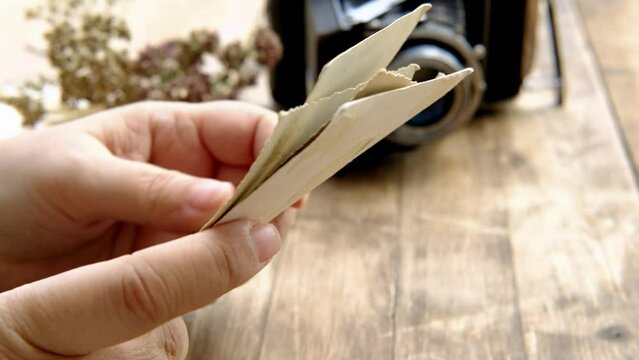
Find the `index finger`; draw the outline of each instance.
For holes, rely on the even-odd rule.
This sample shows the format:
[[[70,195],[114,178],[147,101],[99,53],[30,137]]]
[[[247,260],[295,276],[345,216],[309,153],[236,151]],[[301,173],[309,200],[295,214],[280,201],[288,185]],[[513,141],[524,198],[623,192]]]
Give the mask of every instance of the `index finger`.
[[[255,159],[270,137],[277,122],[277,116],[274,112],[252,104],[229,101],[222,101],[214,103],[194,105],[190,110],[191,118],[199,124],[202,141],[209,151],[218,159],[227,165],[243,166],[250,165]]]
[[[277,121],[277,114],[267,109],[251,104],[235,101],[217,101],[206,103],[193,104],[169,102],[148,102],[135,104],[97,114],[85,121],[85,125],[114,155],[131,159],[146,161],[165,168],[177,170],[197,176],[212,176],[220,166],[246,167],[252,163],[270,136]]]

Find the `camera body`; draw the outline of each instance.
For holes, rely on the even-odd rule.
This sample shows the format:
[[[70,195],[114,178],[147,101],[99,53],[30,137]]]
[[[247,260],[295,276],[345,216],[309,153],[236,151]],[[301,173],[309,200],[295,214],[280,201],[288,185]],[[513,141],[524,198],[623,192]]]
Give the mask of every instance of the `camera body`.
[[[386,140],[401,147],[412,147],[439,137],[457,128],[470,119],[481,105],[491,104],[509,99],[517,95],[531,62],[534,40],[538,0],[299,0],[270,0],[268,6],[269,17],[274,28],[280,35],[284,46],[283,58],[271,74],[271,86],[274,99],[283,107],[291,107],[303,104],[323,65],[339,54],[423,3],[429,2],[434,6],[412,33],[389,67],[395,69],[415,62],[422,68],[415,75],[415,81],[425,81],[433,78],[439,73],[448,74],[466,67],[473,67],[475,72],[451,92],[391,134]]]

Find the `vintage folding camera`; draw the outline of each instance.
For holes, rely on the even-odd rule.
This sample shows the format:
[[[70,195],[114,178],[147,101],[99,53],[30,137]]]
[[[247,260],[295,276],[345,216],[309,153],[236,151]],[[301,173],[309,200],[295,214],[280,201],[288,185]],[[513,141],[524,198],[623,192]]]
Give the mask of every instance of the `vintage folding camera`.
[[[415,29],[389,68],[394,69],[414,62],[422,68],[415,76],[416,81],[432,80],[438,73],[448,74],[466,67],[474,67],[475,73],[443,98],[391,134],[386,141],[401,147],[413,147],[446,134],[471,119],[479,107],[509,99],[517,95],[532,58],[538,0],[432,0],[428,1],[400,0],[269,0],[268,10],[271,23],[280,36],[284,46],[283,58],[271,75],[271,86],[274,99],[285,109],[304,103],[307,92],[313,85],[323,65],[337,55],[423,3],[429,3],[433,6],[422,23]]]

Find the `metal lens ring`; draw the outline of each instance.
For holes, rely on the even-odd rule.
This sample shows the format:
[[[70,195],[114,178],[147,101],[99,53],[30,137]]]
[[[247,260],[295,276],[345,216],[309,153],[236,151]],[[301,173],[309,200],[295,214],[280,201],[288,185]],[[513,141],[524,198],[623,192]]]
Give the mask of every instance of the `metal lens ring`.
[[[389,67],[394,69],[414,63],[418,64],[421,69],[415,76],[415,81],[424,81],[434,78],[439,72],[449,74],[469,66],[474,68],[475,73],[465,80],[450,93],[413,118],[410,122],[390,134],[387,139],[392,142],[405,146],[415,146],[433,139],[438,138],[455,129],[469,120],[478,108],[485,88],[484,77],[478,54],[473,49],[463,36],[456,33],[449,27],[434,24],[430,24],[417,29],[412,35],[408,46],[401,51]]]

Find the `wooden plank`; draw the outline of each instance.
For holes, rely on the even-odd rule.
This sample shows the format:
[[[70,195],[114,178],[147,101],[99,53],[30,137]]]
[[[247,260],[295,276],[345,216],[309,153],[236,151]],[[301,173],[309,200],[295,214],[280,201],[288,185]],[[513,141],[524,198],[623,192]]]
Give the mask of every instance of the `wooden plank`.
[[[501,173],[497,162],[499,134],[495,125],[489,118],[478,119],[469,127],[406,156],[402,198],[401,248],[396,317],[395,359],[476,359],[499,358],[523,359],[524,347],[517,307],[517,296],[512,268],[508,221]]]
[[[634,162],[635,169],[639,168],[639,113],[636,109],[639,101],[639,2],[632,0],[599,1],[595,0],[578,0],[590,43],[596,55],[596,59],[600,68],[622,130]]]
[[[526,353],[519,311],[518,290],[515,279],[510,238],[510,224],[505,174],[510,170],[502,165],[502,138],[509,135],[504,129],[502,122],[518,123],[522,115],[529,112],[552,111],[557,98],[546,15],[541,17],[534,61],[534,71],[526,81],[527,85],[516,104],[510,104],[503,109],[517,109],[497,118],[498,112],[484,115],[462,130],[407,157],[403,188],[401,261],[398,288],[395,358],[426,359],[483,359],[488,358],[525,359]]]
[[[191,359],[229,358],[300,359],[322,358],[341,359],[361,358],[380,359],[389,358],[392,346],[392,326],[391,319],[397,252],[397,220],[401,163],[392,158],[384,162],[384,166],[368,169],[347,171],[320,186],[300,214],[300,218],[286,240],[271,272],[230,293],[214,304],[190,315]],[[353,329],[362,329],[355,337]]]
[[[193,360],[202,359],[244,359],[255,358],[259,352],[263,341],[263,333],[275,275],[279,262],[274,261],[258,275],[240,288],[234,290],[207,307],[198,310],[186,316],[185,319],[188,325],[190,345],[188,358]]]
[[[323,184],[313,195],[287,239],[270,273],[252,280],[245,286],[230,293],[214,304],[189,316],[191,340],[190,359],[262,358],[266,359],[311,358],[389,358],[392,341],[392,328],[390,315],[392,311],[394,273],[397,247],[396,238],[399,173],[402,163],[390,162],[383,168],[350,171]],[[353,336],[353,329],[365,329],[359,336]]]
[[[320,187],[311,200],[281,254],[281,264],[277,276],[260,359],[388,359],[392,355],[394,287],[398,245],[397,238],[397,211],[401,162],[393,161],[377,169],[352,171],[332,179]]]
[[[528,359],[635,359],[639,357],[639,347],[635,339],[639,329],[636,307],[638,292],[638,269],[639,201],[629,161],[624,152],[596,65],[587,45],[574,0],[556,0],[566,84],[566,103],[561,110],[542,112],[521,112],[516,107],[496,118],[500,128],[501,163],[507,193],[509,226],[522,323]]]
[[[287,245],[281,259],[282,263],[277,279],[260,359],[387,359],[391,357],[392,347],[392,306],[394,298],[394,272],[396,259],[395,224],[374,223],[345,221],[336,219],[303,219]]]

